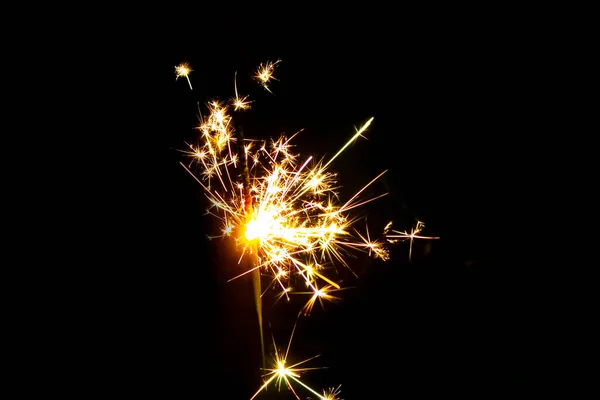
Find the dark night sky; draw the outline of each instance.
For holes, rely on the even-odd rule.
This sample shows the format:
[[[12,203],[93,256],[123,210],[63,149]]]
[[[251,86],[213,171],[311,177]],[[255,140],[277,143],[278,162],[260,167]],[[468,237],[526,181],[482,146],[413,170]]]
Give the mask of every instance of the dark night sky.
[[[376,117],[364,140],[358,141],[331,167],[338,172],[342,195],[353,193],[381,171],[389,169],[385,177],[372,186],[371,194],[389,192],[388,196],[362,209],[375,227],[393,219],[397,228],[409,230],[417,218],[426,223],[425,234],[442,237],[439,241],[415,241],[413,262],[408,264],[408,244],[392,247],[392,259],[385,263],[361,257],[351,261],[359,275],[339,303],[316,306],[311,317],[300,319],[292,348],[300,359],[322,354],[312,365],[330,368],[306,374],[305,381],[319,388],[341,385],[345,400],[446,395],[479,398],[514,387],[524,381],[528,358],[521,353],[528,339],[523,330],[525,312],[518,307],[520,291],[514,266],[503,263],[514,250],[497,246],[497,230],[518,224],[500,211],[507,196],[499,163],[504,152],[510,104],[505,101],[507,73],[514,61],[504,56],[502,40],[486,18],[475,21],[463,16],[447,17],[444,12],[355,11],[345,16],[289,12],[295,17],[272,17],[244,11],[196,14],[180,8],[140,24],[139,31],[128,32],[118,49],[136,59],[133,72],[123,71],[124,93],[116,93],[127,121],[118,130],[116,145],[126,150],[131,167],[120,175],[110,200],[120,221],[114,233],[118,257],[126,266],[110,268],[121,277],[115,287],[121,294],[108,332],[120,366],[106,376],[107,382],[126,381],[152,394],[203,398],[205,389],[223,391],[222,398],[248,399],[261,384],[257,330],[249,279],[227,282],[236,269],[227,242],[207,242],[206,235],[214,227],[212,219],[203,215],[205,204],[201,188],[179,164],[186,141],[194,141],[197,109],[213,98],[225,99],[232,95],[234,71],[238,71],[238,88],[254,100],[254,109],[242,118],[247,136],[268,137],[304,130],[295,143],[302,156],[334,154],[369,117]],[[266,315],[280,344],[285,345],[300,303],[270,305],[265,299]],[[259,62],[281,59],[270,94],[249,79]],[[174,66],[183,61],[191,63],[193,92],[183,78],[175,82]],[[271,391],[258,398],[289,398]]]

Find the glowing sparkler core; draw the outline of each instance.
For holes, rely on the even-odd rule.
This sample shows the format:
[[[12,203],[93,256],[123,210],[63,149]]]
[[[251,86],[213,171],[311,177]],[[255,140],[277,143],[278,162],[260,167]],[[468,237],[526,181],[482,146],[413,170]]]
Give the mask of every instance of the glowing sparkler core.
[[[257,239],[267,239],[269,235],[276,231],[277,224],[272,213],[266,211],[259,214],[256,219],[251,219],[246,225],[246,230],[245,235],[246,239],[250,240]]]

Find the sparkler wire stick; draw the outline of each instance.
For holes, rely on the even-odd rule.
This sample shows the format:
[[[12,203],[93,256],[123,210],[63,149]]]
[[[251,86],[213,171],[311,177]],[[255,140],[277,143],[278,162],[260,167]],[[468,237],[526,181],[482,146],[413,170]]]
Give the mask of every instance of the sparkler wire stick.
[[[259,264],[258,259],[258,244],[254,242],[251,249],[250,259],[252,274],[252,281],[255,305],[258,321],[261,346],[261,351],[263,368],[266,368],[266,360],[263,331],[262,308],[262,290]],[[243,146],[239,146],[240,159],[243,164],[243,189],[245,194],[244,203],[244,210],[247,224],[251,220],[253,213],[251,190],[250,177],[247,160]],[[238,127],[238,136],[241,144],[244,140],[243,130]]]

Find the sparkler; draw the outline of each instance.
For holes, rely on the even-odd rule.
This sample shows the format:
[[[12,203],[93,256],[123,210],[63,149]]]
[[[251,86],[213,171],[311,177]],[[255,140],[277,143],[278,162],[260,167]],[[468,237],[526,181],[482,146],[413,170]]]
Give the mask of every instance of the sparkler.
[[[374,119],[369,119],[341,149],[328,162],[316,161],[309,157],[299,164],[297,154],[292,152],[291,138],[281,137],[268,143],[234,136],[230,108],[239,108],[241,98],[237,92],[237,81],[234,81],[236,95],[231,105],[213,101],[208,104],[209,116],[201,120],[200,127],[203,144],[189,149],[187,153],[203,167],[200,179],[184,166],[203,188],[210,204],[207,213],[221,220],[221,234],[212,237],[233,237],[240,251],[239,264],[245,256],[250,256],[253,266],[234,278],[253,272],[257,312],[260,317],[260,271],[270,274],[275,287],[279,287],[283,295],[288,299],[294,283],[302,282],[314,294],[308,301],[305,311],[309,312],[316,299],[326,299],[330,290],[339,290],[341,286],[325,275],[325,268],[337,261],[350,269],[344,257],[349,249],[364,250],[385,260],[387,254],[382,242],[374,241],[362,235],[356,238],[351,227],[353,220],[346,215],[349,211],[384,195],[365,200],[359,196],[386,171],[377,176],[343,204],[338,204],[335,183],[336,174],[328,171],[329,165],[351,144],[363,135]],[[242,150],[239,155],[232,148],[236,141]],[[259,67],[272,72],[274,63]],[[263,73],[265,83],[270,75]]]
[[[412,243],[415,238],[438,239],[418,235],[424,225],[420,222],[409,233],[392,230],[390,235],[391,222],[385,227],[382,240],[372,240],[367,226],[364,234],[353,227],[359,218],[351,216],[349,212],[388,194],[386,193],[364,199],[364,192],[387,171],[382,171],[345,202],[341,202],[336,192],[337,174],[327,169],[347,148],[365,134],[375,118],[370,118],[355,133],[327,162],[309,157],[302,159],[293,150],[292,139],[301,132],[265,141],[245,138],[240,128],[235,131],[231,112],[250,109],[249,96],[239,96],[236,73],[234,80],[234,96],[226,103],[215,100],[208,103],[208,115],[200,118],[201,143],[184,152],[193,159],[188,166],[181,164],[202,187],[209,204],[206,213],[220,221],[220,234],[208,238],[231,238],[239,251],[238,265],[245,259],[250,262],[250,267],[229,281],[251,273],[260,334],[264,369],[265,359],[262,319],[262,297],[268,288],[279,289],[279,298],[290,299],[290,293],[311,295],[300,314],[308,315],[317,301],[338,299],[330,293],[344,289],[328,275],[327,270],[340,264],[353,273],[345,257],[353,251],[362,251],[375,258],[387,260],[390,252],[384,245],[410,238],[409,260],[412,255]],[[324,400],[338,400],[339,387],[319,394],[299,380],[299,373],[308,369],[294,368],[307,360],[289,367],[285,366],[290,345],[283,357],[276,352],[275,366],[266,376],[270,376],[253,397],[254,398],[274,380],[285,383],[297,396],[289,382],[294,381]],[[277,62],[260,65],[254,77],[266,90],[272,93],[269,87]],[[182,64],[176,67],[177,78],[185,76],[189,84],[190,65]],[[271,282],[263,291],[261,283],[261,273],[270,277]],[[198,177],[191,169],[194,162],[202,168]],[[296,290],[300,285],[304,290]]]

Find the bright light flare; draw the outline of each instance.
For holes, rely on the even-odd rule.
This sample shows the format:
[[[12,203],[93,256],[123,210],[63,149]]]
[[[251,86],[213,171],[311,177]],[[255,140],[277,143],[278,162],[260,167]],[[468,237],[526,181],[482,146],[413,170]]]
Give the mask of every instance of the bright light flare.
[[[274,234],[277,228],[276,227],[277,223],[272,213],[266,211],[259,214],[254,218],[249,221],[246,225],[246,229],[245,236],[248,240],[260,239],[267,240],[270,234]]]

